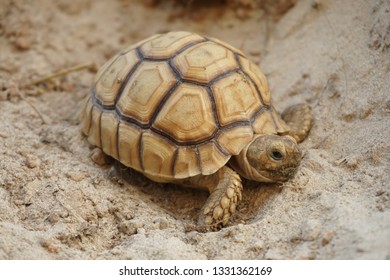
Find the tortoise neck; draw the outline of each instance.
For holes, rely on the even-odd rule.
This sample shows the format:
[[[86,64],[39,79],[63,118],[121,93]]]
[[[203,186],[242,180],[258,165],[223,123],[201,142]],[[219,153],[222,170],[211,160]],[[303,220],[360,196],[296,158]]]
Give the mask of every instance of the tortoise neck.
[[[255,141],[257,137],[254,137],[250,143],[237,155],[236,156],[232,156],[228,163],[228,165],[243,177],[250,180],[261,182],[273,182],[272,180],[266,177],[261,174],[253,167],[252,167],[248,161],[247,156],[247,151],[250,145]]]

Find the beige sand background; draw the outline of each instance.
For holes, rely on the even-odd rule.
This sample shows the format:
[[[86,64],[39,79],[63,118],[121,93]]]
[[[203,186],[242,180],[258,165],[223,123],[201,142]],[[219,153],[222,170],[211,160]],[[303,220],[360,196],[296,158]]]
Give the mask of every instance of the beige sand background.
[[[0,259],[361,259],[390,259],[390,2],[386,0],[301,0],[257,1],[243,0],[221,1],[98,1],[0,0]],[[171,30],[187,30],[219,38],[241,49],[262,68],[269,80],[274,104],[280,111],[292,104],[305,101],[312,105],[315,119],[309,138],[302,144],[305,156],[297,176],[283,185],[246,183],[243,202],[227,227],[217,232],[202,233],[190,230],[208,193],[152,183],[116,164],[105,167],[98,166],[90,160],[91,148],[81,134],[74,116],[92,81],[97,68],[111,56],[126,46],[156,33]],[[34,85],[35,80],[71,67],[85,64],[93,65],[86,69]]]

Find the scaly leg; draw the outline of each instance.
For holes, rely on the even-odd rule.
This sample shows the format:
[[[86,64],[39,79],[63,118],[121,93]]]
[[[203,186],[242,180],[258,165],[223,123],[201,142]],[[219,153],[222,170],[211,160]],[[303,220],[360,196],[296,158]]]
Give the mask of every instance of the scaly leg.
[[[214,174],[208,175],[201,175],[178,181],[177,183],[187,186],[201,188],[206,188],[210,191],[210,195],[203,207],[202,207],[198,221],[198,225],[209,227],[212,229],[220,227],[226,224],[233,213],[235,212],[238,201],[241,200],[242,185],[241,180],[238,174],[227,166],[223,166],[219,171]]]
[[[310,105],[305,103],[297,104],[290,107],[285,110],[282,114],[282,118],[290,128],[290,132],[289,135],[293,137],[299,143],[303,141],[307,136],[309,132],[312,125],[312,116],[311,109]]]

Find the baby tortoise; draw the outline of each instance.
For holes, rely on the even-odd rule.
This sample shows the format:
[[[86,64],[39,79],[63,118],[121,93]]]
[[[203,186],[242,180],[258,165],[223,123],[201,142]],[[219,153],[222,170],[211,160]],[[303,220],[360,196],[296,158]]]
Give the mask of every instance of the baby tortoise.
[[[171,183],[208,190],[210,194],[200,213],[198,224],[212,229],[225,225],[236,209],[237,203],[241,200],[242,184],[240,176],[259,182],[283,182],[294,176],[302,158],[301,152],[297,144],[305,139],[310,129],[312,119],[310,105],[300,104],[290,107],[280,116],[272,105],[267,81],[260,69],[239,50],[215,38],[205,37],[189,32],[170,32],[153,36],[128,48],[108,61],[98,72],[84,109],[83,131],[90,143],[102,149],[105,153],[156,182]]]

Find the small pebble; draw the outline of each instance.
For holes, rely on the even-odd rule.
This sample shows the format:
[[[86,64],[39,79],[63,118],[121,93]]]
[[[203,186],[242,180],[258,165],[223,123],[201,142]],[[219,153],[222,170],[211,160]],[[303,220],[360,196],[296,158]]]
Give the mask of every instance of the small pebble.
[[[40,166],[41,162],[41,160],[37,157],[27,152],[20,152],[20,153],[24,158],[25,156],[25,163],[27,167],[32,169]]]
[[[259,240],[255,242],[251,248],[251,250],[255,252],[259,252],[265,248],[265,244],[264,241],[260,240]]]
[[[130,235],[137,234],[140,228],[142,228],[142,226],[139,222],[129,221],[124,221],[126,222],[121,222],[118,227],[119,232],[123,233],[127,235]]]
[[[162,230],[168,228],[169,224],[169,223],[165,218],[161,218],[160,220],[159,218],[159,229]]]
[[[83,172],[69,172],[65,175],[67,175],[67,177],[76,182],[80,182],[81,181],[87,177],[87,173]]]
[[[59,252],[59,248],[52,240],[48,239],[44,240],[42,240],[40,244],[42,244],[40,245],[48,251],[48,252],[53,253],[57,253]]]
[[[49,218],[47,218],[50,223],[52,224],[56,224],[60,219],[60,217],[58,213],[54,212],[53,212],[47,217]]]
[[[15,41],[15,45],[18,49],[23,50],[28,50],[31,46],[33,42],[33,40],[32,36],[25,35],[27,36],[22,36],[16,39]]]
[[[323,234],[323,237],[321,242],[322,246],[325,246],[331,242],[335,234],[333,231],[328,231]]]

